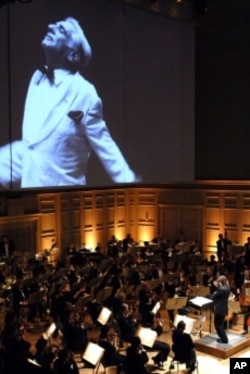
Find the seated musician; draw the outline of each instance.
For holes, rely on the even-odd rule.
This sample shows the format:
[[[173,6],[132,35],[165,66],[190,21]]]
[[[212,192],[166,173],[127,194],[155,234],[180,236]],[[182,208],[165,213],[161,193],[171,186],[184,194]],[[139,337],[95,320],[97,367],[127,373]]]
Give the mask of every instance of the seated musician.
[[[210,289],[210,293],[211,293],[215,292],[216,288],[214,281],[215,282],[217,278],[218,277],[214,274],[213,267],[211,266],[207,266],[205,271],[206,271],[204,275],[203,276],[203,286],[205,287],[209,287]]]
[[[70,310],[68,310],[67,317],[64,319],[63,324],[63,328],[62,328],[67,348],[72,351],[80,351],[82,352],[85,348],[88,342],[87,332],[81,320],[81,317],[79,312],[72,309]]]
[[[185,333],[185,328],[186,326],[184,321],[179,321],[176,328],[173,332],[172,337],[173,344],[172,349],[175,354],[175,358],[179,361],[186,364],[186,366],[188,370],[188,374],[192,373],[193,372],[195,368],[196,356],[194,348],[194,343],[192,340],[191,336],[189,334]]]
[[[55,286],[54,292],[52,292],[50,299],[50,303],[51,315],[54,322],[59,322],[57,321],[62,320],[62,316],[64,312],[64,307],[67,302],[71,303],[71,299],[72,299],[70,290],[69,283],[65,281],[59,281],[55,284],[54,288]]]
[[[155,264],[155,268],[153,268],[152,273],[152,279],[157,279],[161,280],[166,272],[165,273],[164,266],[162,260],[157,260]],[[153,290],[155,291],[157,295],[161,295],[164,290],[164,283],[159,283],[159,285]]]
[[[17,316],[18,317],[20,317],[21,313],[21,312],[24,308],[28,306],[28,301],[29,293],[28,288],[24,286],[23,277],[19,276],[20,277],[16,277],[16,281],[12,287],[12,302],[13,310]]]
[[[148,283],[143,283],[142,288],[139,292],[138,299],[139,297],[139,306],[138,310],[140,314],[141,322],[142,324],[151,326],[153,325],[154,315],[152,312],[152,310],[157,302],[159,301],[159,297],[158,296],[150,287]]]
[[[104,325],[101,330],[99,337],[99,339],[98,344],[105,349],[103,358],[103,362],[105,366],[117,366],[117,374],[123,371],[126,360],[125,356],[121,354],[116,350],[115,345],[114,338],[115,340],[115,336],[114,332],[112,335],[111,325]]]
[[[35,345],[36,350],[35,355],[34,357],[37,363],[41,366],[43,370],[43,374],[47,374],[51,373],[51,369],[52,365],[53,362],[56,357],[56,354],[59,348],[53,345],[49,345],[47,340],[42,337],[40,337],[37,341]]]
[[[130,374],[149,374],[149,372],[144,365],[148,362],[149,358],[146,351],[141,344],[141,341],[139,337],[133,337],[131,341],[131,345],[127,348],[126,355],[126,362],[127,372]]]
[[[57,357],[53,364],[53,374],[60,374],[64,373],[71,374],[79,374],[79,370],[73,354],[69,349],[64,348],[59,350]]]
[[[43,319],[46,315],[47,303],[47,291],[48,291],[46,282],[44,280],[44,271],[43,267],[38,266],[33,269],[33,278],[30,284],[29,289],[30,297],[32,297],[32,294],[36,294],[36,300],[32,300],[32,302],[29,301],[29,321],[32,322],[38,317]]]
[[[118,317],[117,315],[117,320],[121,333],[121,339],[126,342],[132,342],[137,328],[139,324],[129,313],[129,308],[127,304],[123,304],[121,313]],[[167,360],[168,355],[170,351],[170,348],[168,344],[158,340],[156,340],[153,345],[152,349],[150,350],[160,352],[155,355],[152,359],[156,365],[157,365],[161,366],[163,362]]]

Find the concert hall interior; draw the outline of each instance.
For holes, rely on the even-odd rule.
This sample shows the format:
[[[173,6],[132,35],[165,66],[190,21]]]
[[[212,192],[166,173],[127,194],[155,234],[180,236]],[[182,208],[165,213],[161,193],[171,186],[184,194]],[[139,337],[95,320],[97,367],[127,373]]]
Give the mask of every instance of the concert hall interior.
[[[2,53],[0,68],[1,137],[0,148],[0,374],[16,372],[55,374],[66,371],[75,374],[193,373],[208,374],[218,371],[222,374],[229,374],[230,358],[249,358],[250,350],[250,169],[248,162],[250,128],[249,83],[250,53],[250,4],[247,0],[72,0],[0,0],[0,46]],[[187,339],[191,346],[188,358],[178,365],[174,361],[173,338],[182,321],[186,326],[179,339]],[[220,315],[217,298],[221,289],[229,294]],[[46,127],[52,116],[58,123]]]

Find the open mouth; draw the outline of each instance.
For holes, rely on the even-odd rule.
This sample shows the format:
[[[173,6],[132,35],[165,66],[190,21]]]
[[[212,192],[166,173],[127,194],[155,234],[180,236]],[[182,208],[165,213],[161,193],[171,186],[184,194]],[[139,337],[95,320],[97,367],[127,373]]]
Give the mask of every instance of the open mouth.
[[[53,41],[53,38],[51,34],[49,33],[48,32],[45,36],[45,38],[51,41]]]

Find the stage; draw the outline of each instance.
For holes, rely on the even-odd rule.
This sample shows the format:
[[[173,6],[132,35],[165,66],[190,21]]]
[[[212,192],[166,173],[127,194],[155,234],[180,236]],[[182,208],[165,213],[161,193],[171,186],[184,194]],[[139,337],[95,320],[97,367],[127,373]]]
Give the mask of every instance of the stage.
[[[209,334],[195,341],[195,346],[196,350],[224,359],[228,358],[232,356],[250,346],[250,338],[236,334],[228,332],[227,335],[230,343],[226,344],[219,343],[215,340],[219,338],[216,333]]]

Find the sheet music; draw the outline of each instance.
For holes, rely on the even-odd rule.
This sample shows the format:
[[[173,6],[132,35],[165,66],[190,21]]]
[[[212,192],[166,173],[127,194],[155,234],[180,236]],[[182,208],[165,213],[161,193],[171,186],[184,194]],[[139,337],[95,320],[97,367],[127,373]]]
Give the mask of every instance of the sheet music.
[[[98,344],[91,342],[89,342],[84,353],[83,354],[82,358],[86,361],[95,366],[102,357],[104,353],[104,348],[100,347]]]
[[[194,324],[196,321],[196,319],[190,318],[184,315],[176,315],[175,318],[174,322],[174,326],[177,327],[178,323],[181,321],[183,321],[184,322],[186,326],[184,331],[189,334],[191,334],[192,330],[193,330]]]
[[[43,337],[45,340],[49,340],[53,333],[55,332],[56,328],[56,324],[53,322],[46,331],[46,332],[43,333]]]
[[[214,302],[210,299],[202,296],[198,296],[194,298],[189,300],[189,302],[201,308],[205,305]]]
[[[152,348],[152,346],[153,346],[157,336],[157,332],[156,331],[151,329],[152,328],[139,327],[136,333],[136,337],[137,335],[141,340],[142,345],[146,346],[147,347]]]
[[[161,307],[160,301],[158,301],[153,308],[152,311],[152,312],[155,316],[160,309],[160,305]]]
[[[108,308],[104,307],[103,307],[97,319],[98,322],[103,325],[107,325],[106,324],[108,321],[110,317],[112,312]]]

